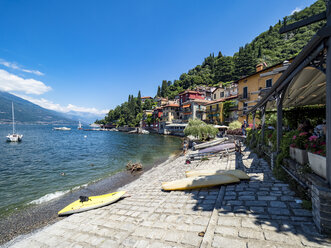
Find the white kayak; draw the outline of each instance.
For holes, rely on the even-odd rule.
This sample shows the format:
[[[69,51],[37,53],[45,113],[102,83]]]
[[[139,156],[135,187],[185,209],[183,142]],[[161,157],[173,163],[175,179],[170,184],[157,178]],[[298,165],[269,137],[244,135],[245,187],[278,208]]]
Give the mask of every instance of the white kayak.
[[[209,187],[218,185],[222,185],[239,182],[241,180],[234,176],[230,175],[213,175],[211,176],[191,177],[177,180],[169,182],[166,182],[162,183],[162,188],[165,190],[186,190],[200,188],[205,187]]]
[[[222,175],[231,175],[243,180],[251,179],[250,178],[244,171],[240,170],[228,170],[226,171],[222,170],[218,170],[212,169],[214,170],[199,170],[185,171],[186,177],[196,177],[203,176]]]

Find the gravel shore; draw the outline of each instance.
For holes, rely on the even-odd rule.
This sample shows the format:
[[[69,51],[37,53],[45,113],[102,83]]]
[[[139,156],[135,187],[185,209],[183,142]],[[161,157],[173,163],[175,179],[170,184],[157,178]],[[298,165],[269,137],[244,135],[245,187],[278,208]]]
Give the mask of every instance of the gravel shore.
[[[144,173],[136,180],[120,188],[127,191],[127,197],[109,206],[69,216],[30,235],[8,242],[4,247],[330,247],[330,243],[325,236],[319,234],[314,225],[311,212],[302,208],[301,204],[296,203],[296,196],[289,188],[287,184],[275,179],[268,164],[246,149],[242,154],[236,154],[221,158],[215,157],[205,161],[195,161],[190,164],[185,164],[186,157],[182,156],[172,161],[168,161]],[[161,183],[185,177],[185,171],[193,169],[218,169],[227,170],[236,168],[245,170],[252,179],[231,185],[194,190],[165,192],[161,190]]]

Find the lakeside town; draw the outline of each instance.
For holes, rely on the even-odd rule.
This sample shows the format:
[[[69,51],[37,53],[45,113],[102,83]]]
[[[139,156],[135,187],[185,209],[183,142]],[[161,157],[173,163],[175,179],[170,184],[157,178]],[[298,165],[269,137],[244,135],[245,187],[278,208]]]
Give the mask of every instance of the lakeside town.
[[[146,130],[160,134],[184,136],[184,130],[190,119],[198,119],[210,124],[218,126],[230,123],[236,121],[243,123],[246,118],[245,111],[251,108],[265,95],[269,92],[273,85],[290,64],[289,60],[269,67],[261,63],[256,66],[256,72],[224,86],[221,83],[219,87],[198,86],[190,90],[186,90],[175,96],[173,100],[156,96],[157,97],[140,97],[143,105],[147,99],[155,104],[153,109],[143,110],[142,121],[140,127]],[[118,127],[116,124],[106,124],[102,127],[109,129]],[[131,130],[133,129],[120,127],[120,130]],[[249,121],[252,125],[252,117]],[[291,57],[290,61],[294,60]]]
[[[1,190],[7,190],[6,198],[13,201],[3,208],[9,213],[0,220],[0,247],[138,247],[167,247],[200,248],[237,247],[247,248],[264,247],[293,247],[308,248],[331,247],[331,18],[331,2],[318,0],[313,7],[326,7],[317,14],[307,8],[303,19],[293,11],[289,25],[286,17],[262,35],[269,45],[271,35],[289,43],[294,36],[305,33],[307,40],[297,52],[288,48],[280,48],[282,55],[272,59],[266,48],[262,49],[257,39],[239,50],[234,57],[210,54],[203,63],[173,81],[163,80],[155,97],[142,95],[140,89],[137,97],[129,95],[128,100],[107,113],[104,119],[98,120],[88,129],[84,129],[80,121],[78,128],[56,127],[51,130],[46,126],[41,127],[20,125],[25,135],[15,133],[14,106],[12,101],[12,134],[7,136],[9,142],[0,144],[9,155],[5,154],[2,162],[13,165],[12,158],[24,155],[24,162],[18,161],[11,174],[9,168],[1,168],[0,175],[4,178]],[[12,193],[21,189],[31,187],[26,196]],[[37,195],[43,186],[51,188],[43,196]],[[308,35],[310,24],[316,24],[314,34]],[[230,68],[229,72],[218,73],[215,68]],[[25,199],[20,202],[11,200],[15,197]],[[115,131],[111,132],[87,132],[83,131]],[[224,61],[230,61],[229,66],[224,65]],[[151,133],[161,135],[139,135]],[[22,202],[19,211],[16,206]],[[49,140],[40,139],[47,136]]]

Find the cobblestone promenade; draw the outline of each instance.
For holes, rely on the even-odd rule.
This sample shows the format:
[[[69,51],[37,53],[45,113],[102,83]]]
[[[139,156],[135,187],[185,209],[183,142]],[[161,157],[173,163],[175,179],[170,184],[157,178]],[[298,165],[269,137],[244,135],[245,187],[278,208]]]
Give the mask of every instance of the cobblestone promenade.
[[[132,247],[228,247],[232,248],[241,247],[331,247],[331,243],[327,243],[326,239],[318,233],[313,223],[311,212],[304,209],[295,201],[296,197],[286,184],[277,180],[273,177],[269,165],[263,160],[257,158],[255,154],[245,151],[242,156],[236,155],[221,159],[216,157],[206,161],[193,162],[189,165],[185,165],[185,157],[180,157],[173,161],[165,163],[145,173],[137,180],[120,189],[126,190],[130,196],[114,204],[98,209],[70,216],[52,225],[47,227],[16,243],[11,243],[12,247]],[[237,168],[244,169],[251,177],[251,181],[244,181],[234,185],[197,190],[164,192],[161,189],[161,182],[183,178],[185,170],[194,169],[204,169],[206,168],[231,169]]]

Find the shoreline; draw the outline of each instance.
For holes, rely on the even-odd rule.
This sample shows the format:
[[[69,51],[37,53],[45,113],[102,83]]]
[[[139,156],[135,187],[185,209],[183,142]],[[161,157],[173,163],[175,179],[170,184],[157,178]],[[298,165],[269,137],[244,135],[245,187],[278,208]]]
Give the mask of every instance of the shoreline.
[[[146,172],[165,163],[169,163],[179,157],[182,151],[179,149],[170,154],[166,159],[161,159],[157,161],[152,165],[144,167],[143,171],[139,172],[131,173],[127,171],[120,171],[114,174],[87,185],[74,191],[69,192],[60,197],[44,203],[31,206],[9,215],[0,220],[0,247],[6,247],[16,240],[32,235],[35,232],[59,221],[67,217],[58,217],[57,212],[72,202],[78,199],[80,195],[100,195],[115,191],[119,188],[129,184],[137,179]]]

